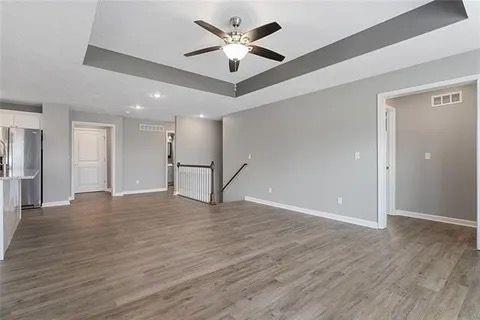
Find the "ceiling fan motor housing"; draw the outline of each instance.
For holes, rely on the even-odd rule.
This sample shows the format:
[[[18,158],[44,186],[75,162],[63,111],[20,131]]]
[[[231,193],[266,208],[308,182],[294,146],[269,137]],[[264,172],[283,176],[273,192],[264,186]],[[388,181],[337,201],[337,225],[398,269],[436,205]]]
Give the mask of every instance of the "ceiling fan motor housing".
[[[241,22],[242,21],[240,17],[236,16],[230,18],[230,23],[234,28],[238,28],[240,26]]]

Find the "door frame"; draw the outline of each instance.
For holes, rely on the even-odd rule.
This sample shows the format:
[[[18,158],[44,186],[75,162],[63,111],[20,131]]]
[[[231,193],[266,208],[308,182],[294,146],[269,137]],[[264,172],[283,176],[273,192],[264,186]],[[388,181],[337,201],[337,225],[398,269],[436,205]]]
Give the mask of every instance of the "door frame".
[[[111,165],[109,169],[107,165],[107,169],[110,173],[111,177],[112,196],[119,196],[116,183],[116,126],[112,124],[94,122],[72,121],[71,130],[71,168],[70,172],[71,186],[71,195],[69,200],[75,200],[74,183],[74,141],[74,132],[75,128],[79,128],[83,127],[95,129],[102,128],[106,129],[111,130]],[[108,147],[106,143],[106,147],[108,151]]]
[[[452,86],[472,83],[476,83],[477,99],[477,104],[476,108],[477,116],[476,145],[476,187],[476,198],[477,232],[477,250],[480,250],[480,157],[480,74],[473,75],[432,83],[421,85],[411,87],[392,91],[384,92],[377,94],[377,224],[379,229],[384,229],[387,225],[386,200],[386,143],[385,124],[386,100],[391,98],[434,90]]]
[[[388,188],[389,188],[389,207],[387,211],[390,215],[394,214],[396,207],[396,111],[393,107],[386,105],[386,128],[391,129],[387,132],[388,142],[388,146],[390,146],[390,150],[388,162],[389,166],[389,172],[390,176]]]
[[[165,133],[165,152],[166,150],[165,157],[165,188],[168,189],[168,137],[169,133],[171,133],[175,134],[175,131],[171,130],[166,130]],[[173,163],[174,177],[175,177],[175,163]],[[175,145],[173,145],[173,151],[175,155]],[[175,178],[174,179],[174,189],[175,187]]]

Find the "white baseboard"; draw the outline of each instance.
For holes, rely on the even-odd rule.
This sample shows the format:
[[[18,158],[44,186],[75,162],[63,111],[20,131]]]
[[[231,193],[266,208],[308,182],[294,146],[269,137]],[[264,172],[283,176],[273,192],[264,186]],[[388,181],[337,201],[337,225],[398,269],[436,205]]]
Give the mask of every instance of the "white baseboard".
[[[70,201],[66,200],[68,201],[64,201],[50,202],[42,203],[42,207],[48,207],[61,206],[65,206],[70,205]]]
[[[70,196],[69,199],[69,201],[71,201],[75,199],[75,196]]]
[[[167,188],[157,188],[153,189],[149,189],[135,190],[131,190],[123,191],[122,194],[123,195],[138,194],[145,193],[162,192],[167,191]]]
[[[112,193],[112,188],[106,188],[105,191],[111,193]]]
[[[378,224],[376,221],[372,221],[340,215],[337,214],[308,209],[295,206],[283,204],[266,200],[258,199],[250,196],[246,196],[245,199],[247,201],[253,202],[270,206],[303,213],[324,218],[330,219],[342,222],[363,226],[371,228],[378,229]]]
[[[460,219],[429,214],[414,212],[403,210],[396,210],[394,215],[396,215],[414,218],[433,221],[458,225],[477,228],[476,227],[478,222],[475,221]]]

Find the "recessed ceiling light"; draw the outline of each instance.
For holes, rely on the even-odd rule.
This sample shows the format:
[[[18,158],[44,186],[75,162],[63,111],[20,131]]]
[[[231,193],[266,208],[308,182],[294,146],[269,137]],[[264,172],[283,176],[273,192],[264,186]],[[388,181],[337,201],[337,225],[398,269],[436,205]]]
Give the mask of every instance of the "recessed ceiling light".
[[[129,107],[136,110],[140,110],[144,109],[144,107],[137,104],[138,105],[136,105]]]
[[[151,93],[150,96],[151,97],[155,99],[159,99],[164,97],[166,96],[159,92],[153,92],[155,93]]]
[[[204,115],[202,114],[199,115],[200,118],[204,118]]]

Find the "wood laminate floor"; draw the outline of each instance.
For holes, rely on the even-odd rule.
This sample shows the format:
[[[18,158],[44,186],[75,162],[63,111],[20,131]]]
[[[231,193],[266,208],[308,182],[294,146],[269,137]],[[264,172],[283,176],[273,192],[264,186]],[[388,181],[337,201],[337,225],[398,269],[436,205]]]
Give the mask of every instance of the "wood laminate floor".
[[[71,206],[25,212],[5,260],[0,263],[0,319],[7,319],[230,319],[400,319],[431,320],[480,319],[480,254],[474,250],[474,229],[401,217],[389,218],[389,229],[380,231],[245,202],[228,203],[212,207],[162,193],[127,196],[113,199],[101,193],[80,195]]]

